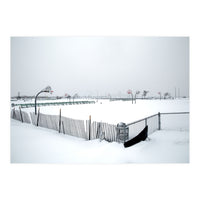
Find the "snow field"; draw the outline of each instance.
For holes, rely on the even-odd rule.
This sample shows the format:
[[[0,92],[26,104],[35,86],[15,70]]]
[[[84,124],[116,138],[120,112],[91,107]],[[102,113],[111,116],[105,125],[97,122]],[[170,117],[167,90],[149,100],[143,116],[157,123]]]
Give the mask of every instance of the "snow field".
[[[78,164],[111,164],[134,163],[189,163],[189,133],[186,131],[157,131],[153,134],[149,136],[149,140],[137,144],[128,148],[124,148],[123,145],[115,142],[111,143],[104,141],[95,140],[87,141],[83,139],[61,134],[59,134],[55,131],[39,127],[32,126],[31,124],[27,124],[11,119],[11,163],[55,163]]]
[[[189,112],[189,100],[185,99],[186,100],[137,100],[136,104],[132,104],[131,101],[119,101],[99,100],[94,104],[67,105],[63,106],[46,106],[40,107],[40,112],[46,114],[59,115],[59,109],[61,108],[62,112],[62,116],[77,119],[88,120],[90,114],[93,121],[100,121],[112,124],[116,124],[120,122],[129,123],[146,117],[150,115],[156,114],[159,112]],[[34,112],[34,108],[24,108],[23,110],[27,112]]]
[[[129,148],[124,148],[123,145],[115,142],[111,143],[104,141],[95,140],[87,141],[83,139],[74,137],[68,135],[60,134],[56,131],[39,127],[36,127],[31,124],[22,123],[18,121],[11,119],[11,163],[55,163],[78,164],[111,164],[134,163],[189,163],[189,122],[178,117],[170,121],[169,119],[165,120],[165,125],[173,125],[171,129],[165,130],[157,131],[150,135],[148,140],[139,143]],[[62,110],[62,116],[78,119],[88,120],[90,114],[92,117],[92,121],[101,121],[116,125],[117,123],[121,122],[129,123],[159,112],[189,112],[189,100],[138,100],[136,104],[131,104],[131,101],[126,102],[120,101],[114,102],[110,102],[107,100],[99,100],[96,104],[80,105],[54,106],[46,106],[40,108],[40,112],[46,114],[58,115],[60,107]],[[24,108],[24,112],[34,112],[34,108]]]

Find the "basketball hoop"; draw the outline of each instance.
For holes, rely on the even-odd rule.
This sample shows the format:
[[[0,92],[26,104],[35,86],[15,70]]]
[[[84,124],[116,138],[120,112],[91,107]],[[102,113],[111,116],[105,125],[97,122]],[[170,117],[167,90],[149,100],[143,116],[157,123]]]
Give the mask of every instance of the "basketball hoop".
[[[132,94],[132,90],[129,89],[127,92],[128,94]]]

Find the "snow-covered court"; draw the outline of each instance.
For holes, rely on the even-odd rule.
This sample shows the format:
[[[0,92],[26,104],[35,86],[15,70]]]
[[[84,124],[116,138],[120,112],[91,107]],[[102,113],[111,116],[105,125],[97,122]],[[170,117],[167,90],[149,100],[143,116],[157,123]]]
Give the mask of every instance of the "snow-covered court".
[[[148,139],[133,146],[128,148],[124,148],[123,144],[115,142],[108,142],[104,140],[100,141],[99,139],[89,141],[84,139],[58,133],[57,131],[35,126],[11,119],[11,163],[54,163],[77,164],[112,164],[135,163],[189,163],[189,121],[182,120],[182,117],[177,117],[172,120],[168,120],[169,128],[166,127],[149,135]],[[126,102],[122,101],[117,101],[111,102],[107,100],[99,100],[96,104],[84,105],[50,106],[45,106],[40,108],[40,113],[53,114],[58,114],[61,107],[62,111],[62,115],[71,118],[87,120],[90,114],[92,116],[92,120],[102,121],[114,124],[121,122],[129,123],[159,112],[189,112],[189,99],[181,99],[179,100],[138,100],[136,104],[131,104],[131,101]],[[24,108],[23,110],[27,112],[33,112],[35,108]]]

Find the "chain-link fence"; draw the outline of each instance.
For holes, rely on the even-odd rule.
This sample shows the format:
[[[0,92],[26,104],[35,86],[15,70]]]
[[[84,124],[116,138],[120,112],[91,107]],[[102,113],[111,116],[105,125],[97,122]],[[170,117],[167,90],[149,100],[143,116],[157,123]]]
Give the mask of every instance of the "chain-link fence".
[[[179,112],[175,113],[161,113],[161,128],[167,130],[172,130],[185,131],[189,131],[189,112]]]
[[[159,113],[142,119],[128,124],[126,125],[129,129],[129,139],[134,137],[137,135],[148,125],[148,136],[157,130],[165,129],[163,130],[182,130],[189,131],[189,112],[174,112],[172,113]]]
[[[159,114],[155,114],[155,115],[150,116],[146,118],[133,122],[126,125],[128,128],[129,126],[129,138],[132,138],[139,134],[145,127],[146,126],[148,125],[148,135],[153,133],[154,132],[159,129]]]

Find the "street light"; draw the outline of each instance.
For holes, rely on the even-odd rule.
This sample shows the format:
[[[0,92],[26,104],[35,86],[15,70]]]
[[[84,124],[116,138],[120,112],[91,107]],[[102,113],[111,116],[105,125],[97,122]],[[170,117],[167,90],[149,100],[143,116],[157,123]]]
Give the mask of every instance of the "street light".
[[[44,92],[52,94],[53,91],[52,90],[50,86],[48,86],[39,92],[37,94],[35,98],[35,116],[37,113],[37,107],[36,109],[37,103],[36,105],[37,98],[39,94]]]

